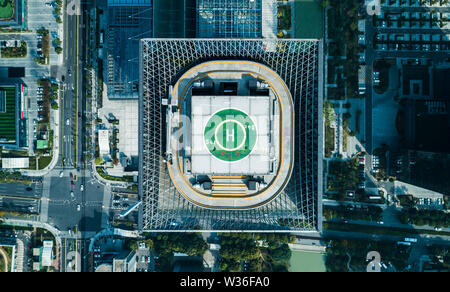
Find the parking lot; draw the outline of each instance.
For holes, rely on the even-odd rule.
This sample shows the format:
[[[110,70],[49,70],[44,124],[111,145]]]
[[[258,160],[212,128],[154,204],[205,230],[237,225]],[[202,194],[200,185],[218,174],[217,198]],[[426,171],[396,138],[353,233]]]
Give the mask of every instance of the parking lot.
[[[144,242],[140,242],[138,248],[136,252],[137,269],[137,272],[150,272],[154,271],[154,266],[155,262],[153,254],[145,244]]]
[[[42,28],[49,30],[50,34],[50,38],[51,44],[55,38],[60,38],[62,41],[62,25],[55,22],[54,10],[53,6],[43,5],[43,0],[28,0],[28,7],[27,11],[28,17],[27,19],[28,29],[35,31]],[[55,50],[52,44],[50,47],[50,65],[60,65],[62,61],[62,55],[58,55]],[[54,1],[47,0],[48,3],[54,3]]]

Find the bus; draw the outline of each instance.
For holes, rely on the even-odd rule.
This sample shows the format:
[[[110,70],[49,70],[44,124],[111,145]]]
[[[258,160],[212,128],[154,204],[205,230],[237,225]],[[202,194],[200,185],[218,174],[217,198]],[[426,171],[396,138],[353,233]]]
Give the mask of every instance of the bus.
[[[417,239],[415,238],[405,238],[404,241],[407,242],[416,243],[417,241]]]

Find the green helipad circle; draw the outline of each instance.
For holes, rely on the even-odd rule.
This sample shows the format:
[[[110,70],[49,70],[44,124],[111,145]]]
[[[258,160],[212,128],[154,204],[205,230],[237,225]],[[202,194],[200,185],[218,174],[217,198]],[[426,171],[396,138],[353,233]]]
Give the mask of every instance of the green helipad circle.
[[[251,118],[245,113],[236,109],[225,109],[214,114],[209,120],[205,127],[204,134],[204,139],[206,146],[211,154],[222,161],[231,162],[238,161],[249,155],[255,146],[257,137],[257,130],[255,125]]]

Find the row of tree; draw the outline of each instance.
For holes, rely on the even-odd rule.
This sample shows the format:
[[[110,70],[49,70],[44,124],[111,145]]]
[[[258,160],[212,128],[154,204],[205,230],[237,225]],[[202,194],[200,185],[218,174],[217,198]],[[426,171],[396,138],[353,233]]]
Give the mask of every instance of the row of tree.
[[[450,225],[450,214],[443,211],[437,210],[419,210],[415,208],[410,208],[405,210],[404,208],[398,219],[404,224],[412,223],[410,224],[421,226],[426,225],[434,227],[443,227],[448,228]]]
[[[289,267],[289,261],[291,257],[291,251],[287,243],[295,241],[295,237],[288,234],[272,234],[230,233],[225,233],[220,236],[220,269],[225,272],[238,272],[242,271],[251,272],[287,272]]]
[[[323,210],[323,215],[327,220],[336,219],[362,220],[371,221],[380,221],[382,217],[382,213],[383,211],[380,207],[376,206],[369,206],[363,209],[355,209],[355,207],[348,205],[344,206],[332,207],[325,207]]]

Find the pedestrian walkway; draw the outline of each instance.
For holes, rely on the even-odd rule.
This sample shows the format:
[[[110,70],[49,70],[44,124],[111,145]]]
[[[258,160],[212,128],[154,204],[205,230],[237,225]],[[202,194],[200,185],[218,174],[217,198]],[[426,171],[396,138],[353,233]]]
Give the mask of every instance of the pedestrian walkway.
[[[264,39],[276,39],[278,21],[277,18],[277,1],[275,0],[263,0],[262,3],[262,35]]]
[[[21,239],[17,239],[17,249],[16,268],[16,272],[23,272],[24,256],[24,244]]]

